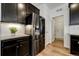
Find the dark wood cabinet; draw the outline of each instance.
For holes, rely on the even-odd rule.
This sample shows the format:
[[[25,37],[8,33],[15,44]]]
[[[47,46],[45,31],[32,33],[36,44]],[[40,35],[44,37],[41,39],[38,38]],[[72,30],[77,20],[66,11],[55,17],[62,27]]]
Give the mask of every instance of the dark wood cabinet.
[[[29,54],[30,49],[29,44],[29,37],[25,38],[22,38],[22,41],[19,42],[19,56],[28,56]],[[24,39],[24,40],[23,41],[23,39]]]
[[[28,47],[29,47],[28,43],[29,45],[29,41],[22,41],[24,42],[20,42],[19,53],[20,56],[25,56],[29,55],[29,51],[28,53],[29,49]]]
[[[16,56],[17,55],[16,51],[17,53],[16,48],[16,44],[14,45],[8,46],[4,48],[2,48],[2,49],[1,53],[2,51],[1,55],[4,56]]]
[[[2,17],[1,15],[1,21],[4,22],[13,22],[13,23],[17,22],[17,4],[15,3],[2,3],[1,6],[1,13]]]
[[[1,41],[1,56],[29,56],[30,54],[29,40],[29,36],[27,37],[23,37],[12,39],[5,40]]]
[[[69,5],[70,17],[70,25],[79,25],[79,3],[70,3]]]
[[[73,35],[71,35],[71,43],[70,41],[71,45],[70,50],[71,48],[70,53],[75,55],[79,55],[79,36]]]
[[[28,16],[33,13],[35,13],[39,15],[39,9],[32,5],[33,4],[27,3],[2,3],[1,6],[1,13],[2,17],[1,15],[1,21],[4,22],[18,23],[26,24],[27,23],[26,20],[27,16]]]
[[[16,51],[17,53],[16,45],[17,47],[16,40],[3,40],[5,41],[1,41],[1,56],[16,56],[17,55]]]
[[[39,15],[40,10],[36,7],[33,5],[29,3],[27,3],[27,6],[28,8],[27,7],[28,11],[31,10],[29,11],[35,13]]]
[[[26,5],[22,3],[23,4],[18,3],[17,5],[18,11],[17,9],[18,14],[17,12],[18,15],[17,16],[18,18],[17,17],[18,23],[20,23],[25,24],[26,16],[27,16],[27,12]]]

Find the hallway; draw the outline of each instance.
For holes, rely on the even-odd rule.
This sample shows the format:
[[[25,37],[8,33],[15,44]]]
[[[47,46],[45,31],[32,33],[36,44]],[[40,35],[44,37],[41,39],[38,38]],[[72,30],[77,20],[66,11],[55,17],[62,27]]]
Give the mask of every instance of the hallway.
[[[47,46],[42,52],[37,55],[38,56],[69,56],[72,55],[68,53],[70,53],[69,50],[69,49],[63,47],[64,44],[62,40],[55,40],[55,41]]]

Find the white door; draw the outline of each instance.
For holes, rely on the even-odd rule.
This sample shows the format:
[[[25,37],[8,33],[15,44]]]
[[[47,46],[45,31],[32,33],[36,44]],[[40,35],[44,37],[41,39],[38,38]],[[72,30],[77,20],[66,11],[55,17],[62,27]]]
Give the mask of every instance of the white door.
[[[53,18],[54,20],[54,34],[55,38],[63,39],[64,37],[64,16],[58,16]]]

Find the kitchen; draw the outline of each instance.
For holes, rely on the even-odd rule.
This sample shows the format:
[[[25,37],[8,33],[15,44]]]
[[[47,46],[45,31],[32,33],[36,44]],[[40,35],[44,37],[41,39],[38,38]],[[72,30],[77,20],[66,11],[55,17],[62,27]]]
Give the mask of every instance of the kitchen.
[[[36,55],[40,52],[45,48],[45,37],[44,39],[45,35],[45,29],[44,31],[45,27],[45,20],[44,18],[40,16],[40,10],[36,7],[30,3],[22,3],[24,4],[20,3],[1,3],[1,14],[0,29],[0,47],[1,45],[0,50],[1,56],[27,56]]]
[[[56,52],[56,55],[59,55],[60,56],[60,55],[66,55],[67,56],[68,55],[68,56],[71,56],[71,55],[79,55],[78,51],[79,53],[78,44],[79,44],[78,39],[79,39],[79,37],[78,37],[79,33],[78,33],[78,30],[79,30],[79,25],[78,24],[79,24],[78,17],[79,16],[79,4],[76,4],[76,3],[70,3],[68,4],[68,3],[56,3],[54,4],[54,3],[52,3],[50,4],[50,3],[2,3],[0,4],[1,5],[1,12],[0,12],[2,16],[0,16],[2,18],[0,19],[0,40],[1,42],[0,43],[1,50],[0,50],[1,54],[0,54],[1,56],[35,56],[39,54],[41,54],[42,56],[43,56],[43,54],[46,56],[50,55],[50,56],[53,55],[54,57],[55,53],[54,52],[55,52],[55,50],[57,50],[58,52]],[[53,22],[54,19],[56,19],[55,17],[58,16],[57,20],[59,18],[59,16],[63,16],[62,20],[65,20],[63,21],[64,23],[63,22],[64,30],[63,30],[63,34],[62,35],[63,35],[63,44],[62,44],[63,45],[63,50],[62,49],[54,49],[54,46],[55,48],[58,48],[58,47],[55,47],[55,45],[53,46],[53,48],[52,47],[48,47],[53,44],[55,40],[54,33],[56,32],[54,31],[54,26],[53,25],[55,25]],[[61,43],[59,44],[57,43],[56,45],[58,44],[58,45],[61,45]],[[67,50],[65,53],[63,50]],[[61,52],[60,54],[58,54],[58,52]],[[60,28],[60,26],[57,25]],[[63,52],[60,51],[62,50]],[[62,19],[60,18],[60,20]],[[62,23],[61,21],[60,23]],[[43,53],[42,55],[41,53]],[[74,39],[76,39],[74,40]],[[44,48],[46,48],[44,49]],[[42,51],[44,51],[42,52]],[[52,9],[51,9],[52,8]],[[40,15],[41,15],[41,16]],[[75,20],[74,20],[75,19]],[[57,32],[58,33],[58,32]],[[48,49],[47,48],[48,48]],[[47,49],[47,50],[46,50]],[[46,51],[45,50],[46,50]],[[8,52],[9,51],[9,52]],[[52,52],[53,51],[53,52]],[[41,52],[41,53],[40,52]],[[47,52],[47,53],[46,53]],[[66,53],[67,52],[67,53]]]

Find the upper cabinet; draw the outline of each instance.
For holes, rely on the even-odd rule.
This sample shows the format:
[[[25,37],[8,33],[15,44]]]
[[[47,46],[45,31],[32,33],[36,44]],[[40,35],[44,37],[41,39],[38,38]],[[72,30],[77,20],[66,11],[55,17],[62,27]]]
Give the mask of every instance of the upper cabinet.
[[[79,25],[79,3],[71,3],[69,4],[70,12],[70,25]]]
[[[13,3],[2,3],[1,6],[1,21],[4,22],[17,22],[17,5]]]
[[[25,5],[26,4],[17,4],[18,8],[18,16],[17,14],[18,19],[17,17],[19,23],[21,23],[25,24],[26,12],[27,11]]]
[[[33,4],[27,3],[2,3],[1,6],[1,16],[2,14],[1,19],[2,22],[6,22],[19,23],[26,24],[26,17],[32,13],[35,13],[39,15],[39,9],[32,5]]]
[[[39,15],[40,10],[33,5],[29,3],[27,3],[27,11],[29,12],[33,12]]]

